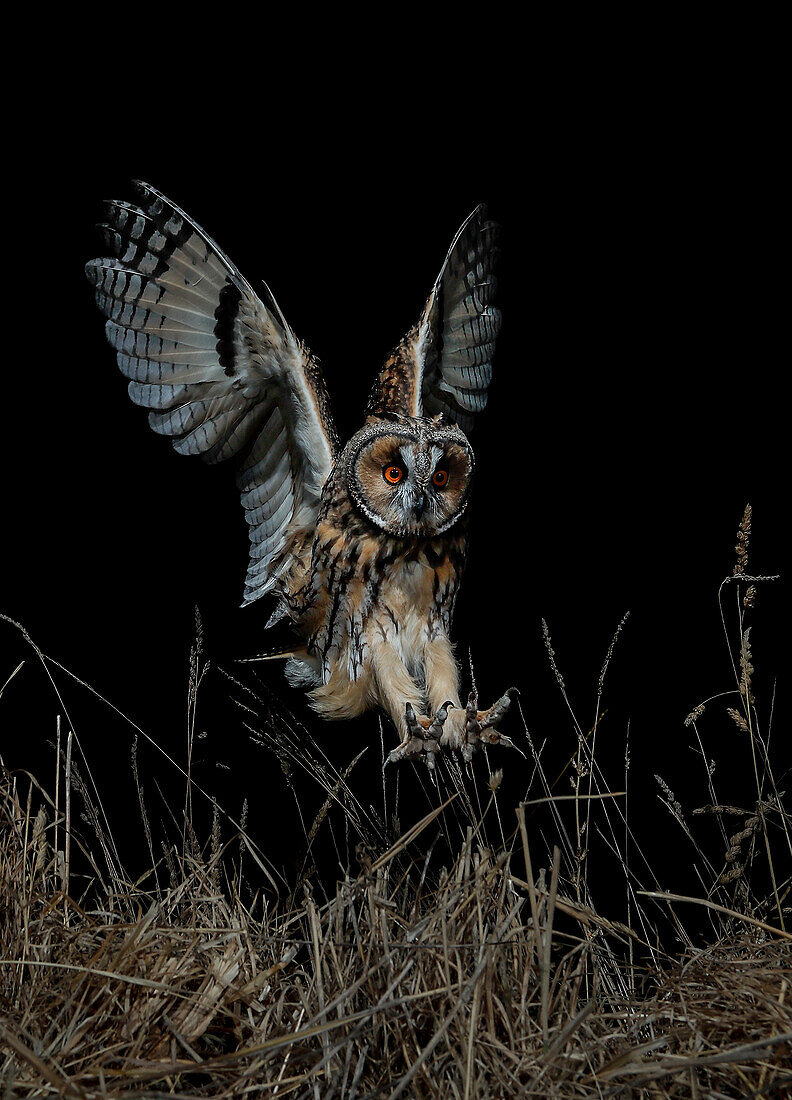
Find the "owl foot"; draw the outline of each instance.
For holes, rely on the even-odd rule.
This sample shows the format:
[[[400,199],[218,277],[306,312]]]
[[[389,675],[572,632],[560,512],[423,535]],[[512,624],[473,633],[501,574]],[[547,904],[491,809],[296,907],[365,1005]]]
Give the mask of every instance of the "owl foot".
[[[464,712],[448,700],[441,706],[433,717],[417,716],[411,704],[406,703],[405,718],[407,734],[401,744],[388,755],[384,766],[414,757],[422,756],[431,772],[435,767],[435,757],[441,748],[460,751],[466,764],[470,762],[477,748],[483,745],[500,745],[520,751],[510,738],[495,728],[519,693],[516,688],[511,688],[492,706],[485,710],[479,710],[476,692],[470,693]],[[450,710],[454,710],[453,721],[446,722]]]
[[[470,693],[464,717],[463,734],[454,746],[460,749],[465,762],[469,763],[476,749],[481,745],[501,745],[519,750],[511,739],[494,728],[506,713],[512,702],[520,694],[516,688],[510,688],[490,709],[479,711],[476,691]]]
[[[411,703],[406,703],[405,720],[407,728],[407,735],[398,747],[388,755],[384,766],[409,758],[423,755],[430,771],[435,768],[435,755],[440,749],[440,739],[449,710],[455,706],[451,701],[446,701],[431,718],[416,715]]]

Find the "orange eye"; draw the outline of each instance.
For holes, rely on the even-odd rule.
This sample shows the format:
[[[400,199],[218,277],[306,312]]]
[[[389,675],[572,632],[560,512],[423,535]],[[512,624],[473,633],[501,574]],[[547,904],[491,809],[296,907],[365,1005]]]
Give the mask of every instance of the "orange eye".
[[[448,483],[448,472],[443,469],[437,469],[434,474],[432,479],[434,486],[443,487]]]
[[[399,467],[395,465],[385,466],[383,470],[383,477],[391,484],[396,484],[400,482],[403,476],[403,470]]]

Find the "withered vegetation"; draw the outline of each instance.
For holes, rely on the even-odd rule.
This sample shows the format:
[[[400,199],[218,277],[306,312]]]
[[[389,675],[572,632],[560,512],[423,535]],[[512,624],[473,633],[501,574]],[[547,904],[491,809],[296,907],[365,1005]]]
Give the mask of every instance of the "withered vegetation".
[[[198,841],[191,802],[202,794],[192,778],[172,837],[157,837],[140,798],[151,869],[134,880],[124,869],[69,723],[58,725],[57,782],[48,792],[29,773],[4,771],[0,780],[0,1086],[7,1097],[241,1097],[251,1095],[348,1100],[367,1098],[612,1097],[783,1097],[792,1091],[792,935],[789,916],[792,821],[773,774],[769,737],[755,696],[746,593],[769,578],[748,575],[749,510],[738,543],[739,572],[722,583],[722,593],[736,592],[731,690],[696,705],[685,723],[702,756],[707,802],[688,813],[660,775],[659,809],[690,846],[702,887],[697,898],[663,892],[642,855],[621,795],[606,783],[595,749],[607,653],[590,730],[578,723],[563,786],[548,776],[526,727],[531,788],[516,812],[504,802],[500,772],[475,780],[445,762],[429,788],[434,809],[401,834],[354,791],[354,765],[336,772],[313,741],[257,713],[253,691],[235,683],[251,734],[269,745],[287,776],[303,769],[322,785],[324,802],[304,835],[306,849],[340,815],[350,858],[348,873],[322,885],[308,862],[285,884],[245,830],[217,808],[205,842]],[[749,781],[743,806],[719,802],[700,727],[710,719],[741,740]],[[621,882],[622,913],[598,911],[590,878],[589,839],[595,830],[612,852]],[[199,629],[190,675],[190,729],[205,665]],[[696,831],[709,822],[718,840],[706,850]],[[541,804],[554,830],[534,828],[533,812]],[[560,690],[566,692],[545,625],[545,637]],[[76,889],[75,863],[90,870]],[[447,856],[432,856],[440,832]],[[690,915],[708,922],[703,936]]]

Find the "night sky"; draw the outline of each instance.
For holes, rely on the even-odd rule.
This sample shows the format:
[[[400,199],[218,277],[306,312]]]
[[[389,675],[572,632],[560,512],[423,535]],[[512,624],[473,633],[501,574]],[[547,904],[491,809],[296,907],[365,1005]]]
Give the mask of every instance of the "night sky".
[[[754,507],[750,570],[771,575],[789,569],[789,409],[778,382],[789,355],[780,328],[788,308],[779,276],[779,193],[774,155],[743,117],[713,117],[658,101],[611,115],[578,101],[508,113],[478,139],[426,134],[426,118],[388,115],[376,127],[349,112],[295,116],[258,136],[233,130],[204,141],[197,122],[130,141],[74,107],[49,117],[21,160],[5,244],[13,263],[14,299],[6,299],[5,463],[0,611],[21,622],[44,651],[91,685],[180,760],[184,755],[188,656],[197,604],[211,664],[248,676],[238,660],[258,651],[269,606],[240,607],[248,541],[231,471],[177,456],[128,399],[82,266],[99,253],[103,197],[131,198],[130,179],[148,179],[198,221],[254,285],[266,278],[295,332],[317,353],[324,367],[343,439],[359,427],[369,386],[385,355],[417,317],[458,224],[482,200],[502,227],[499,301],[504,317],[489,405],[473,440],[478,456],[470,557],[454,630],[461,658],[471,653],[481,699],[487,705],[512,684],[520,689],[522,712],[554,775],[574,751],[577,734],[546,657],[541,620],[546,620],[572,706],[584,730],[593,723],[601,668],[618,623],[630,611],[609,663],[598,736],[603,762],[617,788],[629,729],[635,814],[656,803],[655,771],[663,775],[687,808],[706,801],[702,768],[683,720],[699,701],[734,687],[717,604],[718,585],[733,569],[736,531],[747,501]],[[63,705],[17,632],[0,622],[0,683],[25,659],[0,703],[3,758],[50,783],[55,715],[67,705],[103,788],[129,773],[130,729],[62,674]],[[200,776],[234,802],[274,806],[285,795],[274,758],[249,752],[244,732],[223,705],[228,682],[218,673],[206,677]],[[752,631],[757,699],[766,724],[771,708],[779,758],[788,765],[788,580],[761,586]],[[359,772],[362,792],[378,781],[379,729],[375,715],[332,726],[317,719],[272,663],[259,670],[265,685],[305,724],[341,768],[368,743],[374,748]],[[713,702],[701,724],[725,799],[737,798],[749,757],[724,709],[734,699]],[[525,797],[530,768],[503,752],[509,799]],[[522,722],[512,714],[502,727],[517,738]],[[733,617],[734,588],[724,604]]]

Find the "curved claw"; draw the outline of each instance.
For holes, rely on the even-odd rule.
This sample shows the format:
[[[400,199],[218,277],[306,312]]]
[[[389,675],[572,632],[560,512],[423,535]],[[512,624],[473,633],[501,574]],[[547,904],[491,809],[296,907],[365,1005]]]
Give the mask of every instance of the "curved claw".
[[[454,708],[454,703],[448,699],[442,705],[435,714],[426,732],[427,737],[432,737],[439,742],[443,726],[446,720],[449,710]]]
[[[471,691],[469,695],[466,710],[466,734],[475,732],[478,726],[478,703],[476,691]]]
[[[481,724],[481,730],[490,728],[498,722],[508,710],[512,702],[519,694],[518,688],[510,688],[490,709],[486,718]]]

